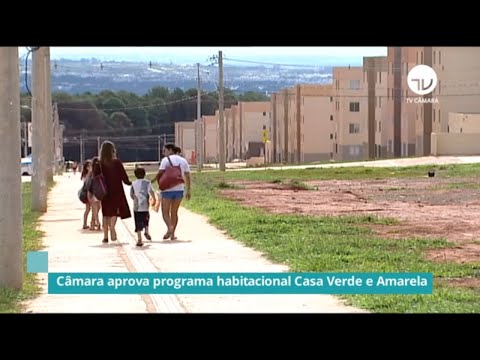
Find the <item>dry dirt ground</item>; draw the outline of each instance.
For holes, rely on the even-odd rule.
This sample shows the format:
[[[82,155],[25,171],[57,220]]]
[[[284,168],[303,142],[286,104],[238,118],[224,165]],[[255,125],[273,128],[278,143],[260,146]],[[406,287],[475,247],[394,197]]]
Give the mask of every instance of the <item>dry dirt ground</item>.
[[[222,190],[222,195],[237,200],[244,204],[265,209],[273,213],[289,213],[324,216],[365,215],[369,214],[397,219],[400,223],[393,225],[372,225],[371,227],[379,236],[399,239],[409,237],[427,237],[444,238],[457,244],[452,248],[433,251],[426,255],[432,259],[439,261],[480,262],[480,178],[456,178],[452,179],[435,177],[431,178],[426,177],[422,179],[341,180],[316,181],[304,182],[317,190],[301,190],[289,185],[259,182],[236,182],[239,188]]]

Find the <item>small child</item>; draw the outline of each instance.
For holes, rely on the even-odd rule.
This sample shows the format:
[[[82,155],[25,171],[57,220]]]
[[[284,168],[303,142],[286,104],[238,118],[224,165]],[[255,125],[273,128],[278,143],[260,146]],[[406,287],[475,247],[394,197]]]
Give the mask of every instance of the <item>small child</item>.
[[[130,192],[130,196],[134,201],[134,209],[135,231],[137,234],[137,246],[143,246],[142,235],[142,231],[145,231],[144,235],[146,239],[151,241],[151,237],[148,230],[149,222],[149,211],[150,199],[151,197],[155,198],[155,193],[149,180],[144,179],[146,174],[144,168],[138,167],[133,171],[137,179],[132,184]]]

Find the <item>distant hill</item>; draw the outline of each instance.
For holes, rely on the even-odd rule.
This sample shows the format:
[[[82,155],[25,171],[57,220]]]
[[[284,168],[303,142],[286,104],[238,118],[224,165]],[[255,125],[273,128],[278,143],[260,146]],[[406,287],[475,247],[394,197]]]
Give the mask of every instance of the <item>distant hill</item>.
[[[87,92],[98,93],[104,90],[118,91],[122,90],[144,95],[154,87],[162,86],[170,89],[179,88],[183,90],[197,87],[197,68],[193,65],[163,64],[139,62],[103,62],[97,59],[67,60],[63,59],[51,61],[52,87],[53,92],[61,91],[71,94],[77,94]],[[224,86],[240,94],[249,91],[262,92],[268,94],[299,83],[331,83],[331,67],[295,67],[254,65],[246,66],[234,66],[226,64],[224,68]],[[202,90],[215,91],[218,83],[218,69],[213,66],[202,66],[201,71]],[[29,88],[31,83],[30,73],[31,61],[25,70],[25,62],[20,64],[21,78],[21,88],[22,92],[26,91],[25,74],[26,69]]]

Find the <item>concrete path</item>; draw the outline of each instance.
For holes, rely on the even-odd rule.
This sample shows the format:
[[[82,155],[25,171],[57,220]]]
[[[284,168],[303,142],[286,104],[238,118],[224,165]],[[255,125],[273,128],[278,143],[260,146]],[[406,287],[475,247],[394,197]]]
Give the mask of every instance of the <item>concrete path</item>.
[[[49,254],[49,271],[54,272],[125,272],[132,271],[133,267],[129,261],[122,246],[114,245],[106,246],[101,243],[103,237],[101,233],[82,229],[84,205],[80,203],[76,195],[81,185],[79,177],[60,176],[55,178],[56,185],[49,194],[48,201],[48,212],[41,217],[40,229],[45,233],[43,242]],[[38,274],[39,279],[42,286],[42,293],[37,299],[26,303],[26,312],[43,313],[111,313],[132,312],[139,313],[148,311],[155,312],[153,306],[148,306],[141,296],[133,295],[47,295],[47,274]]]

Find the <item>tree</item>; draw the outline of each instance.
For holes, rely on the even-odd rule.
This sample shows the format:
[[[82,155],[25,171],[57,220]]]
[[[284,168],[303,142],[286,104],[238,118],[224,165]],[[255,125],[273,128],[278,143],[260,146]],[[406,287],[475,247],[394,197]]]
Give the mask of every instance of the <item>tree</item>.
[[[123,112],[115,112],[110,115],[110,123],[112,128],[120,128],[124,129],[133,127],[133,125],[131,121],[127,115]]]

